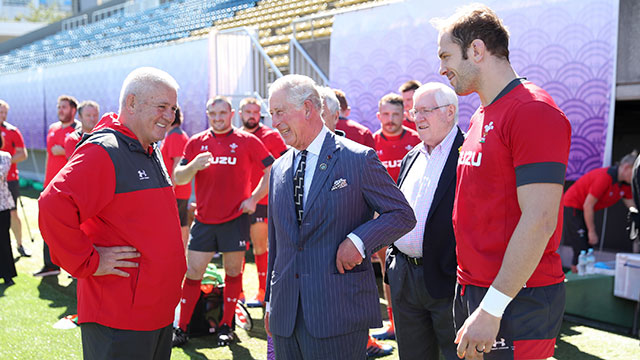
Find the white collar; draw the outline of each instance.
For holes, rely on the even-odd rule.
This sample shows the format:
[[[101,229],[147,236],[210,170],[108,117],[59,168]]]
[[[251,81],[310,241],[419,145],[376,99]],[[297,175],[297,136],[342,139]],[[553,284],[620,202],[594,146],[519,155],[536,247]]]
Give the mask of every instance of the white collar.
[[[318,134],[308,147],[306,148],[307,152],[315,155],[319,156],[326,135],[329,131],[327,127],[323,125],[323,126]],[[300,150],[294,148],[294,158],[299,154]]]

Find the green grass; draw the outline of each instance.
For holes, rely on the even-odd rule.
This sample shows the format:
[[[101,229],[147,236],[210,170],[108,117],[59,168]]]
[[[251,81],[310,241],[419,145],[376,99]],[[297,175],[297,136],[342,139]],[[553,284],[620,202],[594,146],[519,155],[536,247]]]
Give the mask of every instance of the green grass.
[[[42,240],[37,229],[37,204],[34,193],[30,193],[34,198],[22,197],[29,223],[35,242],[28,239],[28,232],[23,224],[23,236],[25,245],[32,249],[34,256],[30,258],[19,258],[16,263],[19,276],[15,279],[16,285],[9,287],[0,284],[0,359],[82,359],[80,329],[60,330],[52,328],[54,323],[64,316],[76,313],[75,283],[64,272],[56,278],[36,278],[30,275],[42,267]],[[563,360],[572,360],[623,359],[640,360],[640,349],[638,339],[607,332],[571,322],[564,321],[558,340],[554,359]],[[241,341],[229,347],[216,348],[213,336],[195,337],[183,348],[173,349],[172,359],[237,359],[241,360],[254,359],[266,359],[266,335],[263,328],[262,309],[249,309],[254,322],[254,329],[250,332],[240,329],[236,330]],[[249,256],[245,272],[244,281],[245,294],[249,298],[257,292],[257,282],[255,265]],[[397,352],[383,359],[387,360],[398,359]],[[396,346],[395,341],[386,341],[391,345]],[[382,305],[381,312],[386,315]],[[21,218],[24,213],[19,209]]]

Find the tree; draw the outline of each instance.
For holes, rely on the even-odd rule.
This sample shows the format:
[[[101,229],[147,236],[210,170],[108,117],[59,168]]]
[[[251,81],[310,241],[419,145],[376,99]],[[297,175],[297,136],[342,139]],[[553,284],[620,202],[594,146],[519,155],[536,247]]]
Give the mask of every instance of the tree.
[[[30,2],[28,6],[29,11],[29,15],[18,14],[15,18],[16,21],[43,22],[49,23],[53,23],[61,20],[69,16],[71,14],[68,12],[61,11],[56,3],[49,6],[41,5],[35,6]]]

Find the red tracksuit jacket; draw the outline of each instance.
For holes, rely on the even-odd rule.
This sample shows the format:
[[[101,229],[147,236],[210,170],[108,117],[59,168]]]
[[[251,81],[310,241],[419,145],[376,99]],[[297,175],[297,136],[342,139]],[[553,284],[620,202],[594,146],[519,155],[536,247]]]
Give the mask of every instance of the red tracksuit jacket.
[[[78,313],[80,322],[94,322],[113,328],[132,330],[153,330],[169,325],[174,317],[174,309],[181,295],[181,283],[186,270],[186,263],[174,193],[158,148],[144,149],[131,131],[118,122],[116,114],[106,114],[92,133],[84,138],[72,157],[41,194],[39,201],[39,224],[42,235],[50,248],[52,260],[77,278]],[[127,245],[135,247],[142,256],[132,260],[139,263],[138,268],[120,268],[130,274],[128,278],[113,275],[93,276],[99,264],[99,255],[93,246],[118,246]]]

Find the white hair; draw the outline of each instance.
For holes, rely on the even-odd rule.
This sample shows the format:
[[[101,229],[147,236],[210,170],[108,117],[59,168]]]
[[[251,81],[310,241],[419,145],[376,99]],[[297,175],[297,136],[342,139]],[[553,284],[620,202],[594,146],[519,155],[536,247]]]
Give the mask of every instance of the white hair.
[[[124,81],[121,89],[119,102],[120,104],[120,112],[126,107],[126,99],[130,94],[137,95],[143,94],[155,86],[160,85],[168,86],[177,92],[179,86],[176,80],[166,72],[156,68],[150,67],[140,67],[128,74]]]
[[[293,105],[296,109],[300,109],[306,99],[311,101],[311,102],[318,112],[320,112],[322,108],[322,102],[315,83],[312,79],[304,75],[290,74],[277,79],[269,88],[269,99],[276,92],[282,89],[286,89],[287,98],[287,102]]]
[[[323,86],[316,86],[324,105],[326,105],[328,109],[331,113],[337,113],[340,109],[340,105],[338,100],[333,89],[329,87]]]
[[[454,120],[457,125],[458,121],[458,98],[456,94],[453,89],[446,85],[440,82],[430,82],[422,85],[415,91],[413,96],[414,100],[423,94],[429,91],[434,91],[434,97],[436,101],[437,106],[442,106],[452,104],[455,108]],[[444,107],[439,110],[443,111]]]

